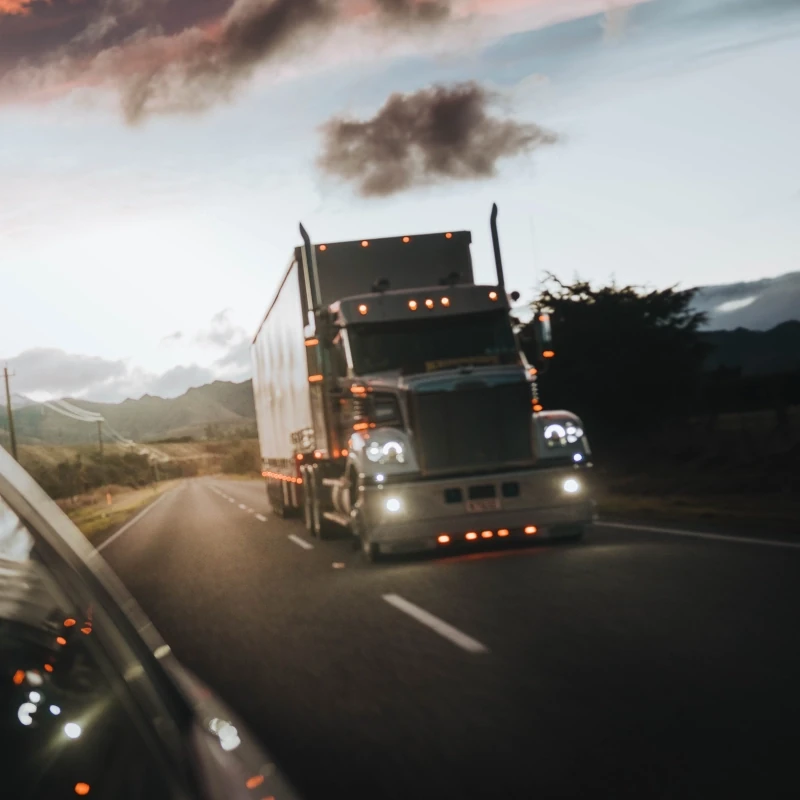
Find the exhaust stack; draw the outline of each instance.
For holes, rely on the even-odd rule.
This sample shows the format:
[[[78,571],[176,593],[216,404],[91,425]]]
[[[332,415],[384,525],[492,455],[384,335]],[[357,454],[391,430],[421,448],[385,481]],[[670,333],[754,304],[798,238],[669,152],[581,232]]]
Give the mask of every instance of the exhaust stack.
[[[305,281],[307,294],[308,304],[311,310],[316,314],[320,310],[321,294],[319,282],[319,277],[315,253],[308,233],[301,222],[299,226],[300,233],[304,243],[304,263]]]
[[[498,208],[496,203],[492,206],[491,221],[491,228],[498,283],[498,287],[504,290],[505,286],[504,274],[497,226]]]

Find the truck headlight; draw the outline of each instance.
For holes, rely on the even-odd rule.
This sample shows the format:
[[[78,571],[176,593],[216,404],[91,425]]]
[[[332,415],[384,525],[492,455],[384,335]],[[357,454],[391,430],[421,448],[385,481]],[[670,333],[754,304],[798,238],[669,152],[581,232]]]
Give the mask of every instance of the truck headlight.
[[[577,493],[580,489],[580,485],[579,481],[573,478],[570,478],[565,480],[563,484],[563,488],[566,493],[573,494]]]
[[[565,421],[564,424],[556,423],[552,423],[547,426],[544,431],[544,437],[549,446],[563,446],[576,443],[583,437],[584,431],[571,421]]]
[[[373,463],[380,464],[397,463],[401,464],[405,463],[404,447],[400,442],[394,441],[390,441],[383,443],[372,441],[366,447],[365,452],[368,459]]]

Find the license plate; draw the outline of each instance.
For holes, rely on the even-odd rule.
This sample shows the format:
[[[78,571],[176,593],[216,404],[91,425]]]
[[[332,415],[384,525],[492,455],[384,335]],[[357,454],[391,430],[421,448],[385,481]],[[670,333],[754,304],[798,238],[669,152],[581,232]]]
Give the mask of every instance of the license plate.
[[[466,507],[468,512],[485,512],[499,510],[500,506],[499,500],[496,498],[487,498],[489,499],[473,500],[467,501]]]

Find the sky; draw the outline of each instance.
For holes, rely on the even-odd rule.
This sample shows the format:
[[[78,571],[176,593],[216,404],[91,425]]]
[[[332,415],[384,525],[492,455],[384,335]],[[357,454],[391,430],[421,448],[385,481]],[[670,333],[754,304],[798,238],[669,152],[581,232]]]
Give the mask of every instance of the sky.
[[[250,376],[249,343],[287,266],[301,220],[318,242],[462,229],[472,230],[477,280],[494,280],[488,213],[497,201],[507,283],[530,301],[545,273],[651,287],[737,284],[739,304],[750,302],[748,289],[800,269],[800,112],[795,81],[800,71],[800,0],[256,0],[0,0],[0,359],[14,371],[14,390],[39,399],[65,395],[113,402],[147,393],[169,397],[215,379],[240,380]]]

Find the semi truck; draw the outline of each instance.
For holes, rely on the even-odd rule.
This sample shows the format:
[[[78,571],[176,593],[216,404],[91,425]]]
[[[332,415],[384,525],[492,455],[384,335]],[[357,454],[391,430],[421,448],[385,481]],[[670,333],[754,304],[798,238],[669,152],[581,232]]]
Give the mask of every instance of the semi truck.
[[[591,450],[580,418],[565,410],[545,410],[538,393],[538,374],[554,355],[548,314],[541,312],[535,316],[535,354],[529,362],[520,347],[511,312],[520,293],[506,291],[495,204],[492,211],[491,227],[497,280],[491,285],[475,284],[469,231],[459,231],[315,244],[301,223],[302,245],[296,247],[273,300],[252,342],[253,384],[263,474],[270,504],[276,516],[301,516],[309,534],[322,539],[348,530],[371,562],[383,554],[468,546],[492,539],[580,538],[594,519],[590,486]]]

